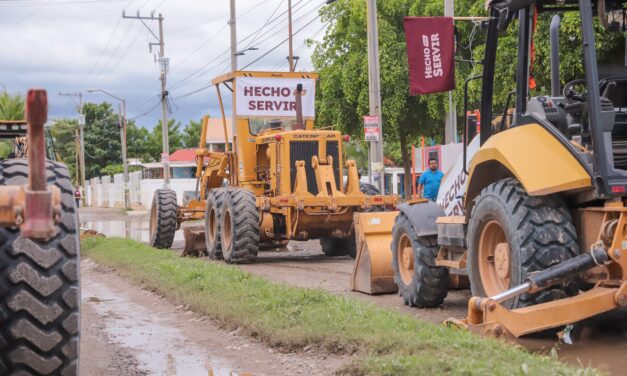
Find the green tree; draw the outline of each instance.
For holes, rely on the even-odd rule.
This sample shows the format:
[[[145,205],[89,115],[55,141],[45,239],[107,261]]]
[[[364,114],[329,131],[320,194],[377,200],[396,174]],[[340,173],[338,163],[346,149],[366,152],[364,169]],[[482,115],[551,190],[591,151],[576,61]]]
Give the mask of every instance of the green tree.
[[[145,152],[151,161],[160,161],[163,149],[162,144],[162,123],[161,119],[155,126],[147,137],[148,143],[147,141]],[[168,127],[169,153],[171,154],[176,150],[182,148],[183,145],[182,136],[180,131],[181,123],[173,119],[168,120]]]
[[[403,16],[443,16],[443,4],[441,0],[378,0],[379,53],[381,74],[382,117],[386,152],[394,159],[399,153],[406,173],[405,188],[409,193],[411,185],[409,177],[411,143],[417,143],[421,135],[443,142],[445,113],[448,111],[444,94],[409,97],[407,57],[403,23]],[[321,9],[322,20],[330,23],[323,40],[315,45],[312,61],[321,76],[316,96],[317,125],[335,125],[343,132],[362,138],[363,134],[361,117],[369,113],[366,19],[366,5],[364,0],[340,0]],[[515,20],[507,32],[499,38],[494,100],[495,114],[502,110],[508,93],[515,87],[515,79],[517,48],[517,24]],[[562,84],[576,78],[583,78],[583,60],[581,52],[581,33],[578,13],[565,13],[563,17],[560,41]],[[536,56],[533,71],[538,87],[531,94],[548,93],[550,85],[549,36],[550,14],[540,14],[534,38]],[[457,57],[467,60],[479,61],[483,60],[485,33],[478,23],[456,22],[458,40]],[[595,19],[599,62],[603,64],[619,62],[625,37],[619,33],[611,33],[601,29]],[[459,132],[463,129],[463,84],[466,79],[481,72],[481,64],[456,63],[456,87],[454,94],[458,116]],[[485,3],[469,0],[457,0],[455,4],[455,14],[459,16],[486,16]],[[481,83],[478,79],[469,86],[469,110],[479,107]]]
[[[24,119],[24,97],[19,94],[10,95],[5,88],[0,94],[0,120],[20,120]]]
[[[60,157],[62,162],[67,166],[73,179],[76,180],[76,140],[78,128],[78,123],[76,119],[59,119],[52,125],[50,134],[53,138],[56,153]]]
[[[85,137],[85,154],[86,176],[87,179],[100,175],[101,170],[108,165],[121,163],[122,159],[121,154],[121,144],[119,119],[117,114],[110,103],[105,102],[101,103],[89,103],[85,104],[83,109],[86,121],[84,139]]]
[[[154,156],[151,155],[149,151],[150,136],[151,132],[144,127],[138,125],[132,120],[127,122],[127,154],[128,158],[138,158],[143,162],[149,162],[155,160]]]
[[[316,105],[319,125],[335,124],[341,131],[359,138],[363,137],[362,116],[369,113],[366,19],[366,3],[361,0],[341,0],[322,9],[321,14],[324,22],[331,22],[324,38],[315,48],[312,58],[314,66],[321,74]],[[387,0],[378,2],[378,16],[381,80],[382,114],[385,143],[399,143],[402,163],[405,169],[405,191],[410,192],[411,145],[420,135],[437,136],[443,134],[444,95],[408,96],[409,90],[406,48],[403,27],[403,17],[411,14],[434,15],[442,12],[442,3],[436,8],[435,1]]]
[[[197,148],[199,145],[202,127],[202,121],[198,121],[190,120],[189,122],[183,130],[182,137],[182,146],[185,148]]]

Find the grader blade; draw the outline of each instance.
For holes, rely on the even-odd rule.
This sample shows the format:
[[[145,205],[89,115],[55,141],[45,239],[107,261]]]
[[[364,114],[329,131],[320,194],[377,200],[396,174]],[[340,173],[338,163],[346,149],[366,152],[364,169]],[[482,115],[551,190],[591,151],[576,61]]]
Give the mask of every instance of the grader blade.
[[[194,224],[194,225],[183,226],[183,230],[185,245],[181,256],[188,256],[199,257],[207,253],[204,225],[200,225]]]
[[[390,246],[392,239],[392,228],[398,212],[381,212],[355,213],[354,218],[357,253],[351,283],[351,290],[372,294],[395,293],[398,289],[394,281],[394,271],[392,265],[392,254]]]

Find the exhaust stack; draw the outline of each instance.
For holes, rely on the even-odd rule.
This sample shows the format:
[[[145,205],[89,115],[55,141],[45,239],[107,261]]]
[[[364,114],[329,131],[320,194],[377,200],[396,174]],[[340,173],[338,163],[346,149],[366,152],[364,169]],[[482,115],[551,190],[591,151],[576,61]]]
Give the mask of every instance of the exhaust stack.
[[[300,130],[304,129],[304,126],[302,110],[302,84],[298,84],[296,89],[295,96],[295,104],[296,118],[296,122],[293,127],[294,130]]]
[[[551,22],[550,27],[550,46],[551,54],[550,52],[551,60],[551,96],[556,97],[561,96],[560,81],[560,67],[559,44],[559,31],[560,27],[561,19],[559,15],[554,15]]]

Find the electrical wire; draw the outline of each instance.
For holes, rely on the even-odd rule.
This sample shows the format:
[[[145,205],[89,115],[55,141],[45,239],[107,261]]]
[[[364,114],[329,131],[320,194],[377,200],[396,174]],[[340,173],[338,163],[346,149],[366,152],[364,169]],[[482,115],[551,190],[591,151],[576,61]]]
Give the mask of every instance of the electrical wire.
[[[230,52],[230,48],[226,48],[223,52],[213,59],[207,63],[197,69],[182,79],[173,83],[170,87],[171,90],[177,89],[190,83],[189,80],[191,79],[192,81],[209,72],[210,70],[206,68],[212,64],[217,59]],[[256,30],[251,33],[239,41],[238,45],[244,42],[252,37],[256,34],[258,30]],[[268,25],[273,23],[283,16],[287,14],[287,10],[282,13],[269,22]],[[300,4],[305,0],[300,0],[295,4],[294,4],[293,8]],[[274,27],[270,29],[271,31]],[[228,58],[230,59],[230,55]]]
[[[262,59],[281,46],[290,39],[288,37],[262,55],[257,58],[243,67],[244,68],[240,68],[243,70]],[[316,21],[319,17],[319,15],[317,15],[302,27],[293,33],[292,36],[296,35],[297,34],[311,24]]]

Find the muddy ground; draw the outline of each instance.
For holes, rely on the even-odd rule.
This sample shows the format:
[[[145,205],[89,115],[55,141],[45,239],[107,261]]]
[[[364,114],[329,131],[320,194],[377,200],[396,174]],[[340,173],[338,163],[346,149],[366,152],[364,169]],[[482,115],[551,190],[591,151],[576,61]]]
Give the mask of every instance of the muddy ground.
[[[330,375],[350,358],[318,353],[314,351],[295,353],[281,353],[236,331],[225,331],[210,320],[180,306],[174,306],[158,295],[140,288],[89,260],[82,260],[81,265],[82,309],[81,331],[81,375],[117,375],[121,376],[158,375],[205,375],[209,374],[224,375],[250,373],[254,375]]]
[[[317,240],[305,242],[291,242],[287,249],[276,252],[261,252],[256,264],[239,266],[244,270],[271,280],[296,286],[321,288],[336,294],[362,299],[389,308],[435,323],[440,323],[450,317],[461,319],[466,316],[467,302],[470,295],[469,290],[450,291],[442,307],[435,309],[418,309],[405,306],[396,294],[372,296],[350,291],[350,282],[354,261],[348,257],[327,258],[322,253]],[[560,359],[575,365],[596,367],[610,374],[623,374],[627,366],[627,325],[614,325],[617,321],[627,323],[627,314],[622,313],[611,316],[605,316],[577,328],[573,333],[574,344],[570,345],[557,342],[552,338],[525,340],[522,344],[534,351],[547,354],[555,348]],[[146,212],[130,212],[128,216],[124,211],[105,209],[82,209],[81,214],[81,226],[97,230],[108,236],[121,236],[144,242],[148,241],[148,218]],[[269,348],[255,353],[253,343],[237,352],[245,355],[241,359],[224,357],[234,352],[224,350],[223,340],[215,339],[192,327],[189,332],[192,337],[189,342],[203,350],[195,353],[196,357],[210,360],[225,360],[227,366],[240,371],[254,369],[256,373],[276,373],[276,369],[264,368],[264,364],[249,369],[250,363],[239,363],[259,354],[271,353]],[[104,351],[110,354],[113,367],[118,363],[129,364],[139,373],[121,373],[130,375],[139,374],[147,369],[133,347],[111,334],[112,330],[102,326],[98,319],[96,325],[84,327],[83,344],[86,336],[97,336],[96,345],[103,346]],[[115,290],[123,292],[130,288],[132,297],[122,297],[139,303],[138,307],[125,308],[129,314],[146,306],[150,307],[143,316],[150,323],[164,316],[154,312],[170,312],[170,321],[160,322],[160,325],[178,330],[177,317],[184,315],[193,315],[154,296],[152,302],[144,304],[140,298],[150,296],[147,292],[133,292],[136,288],[116,277],[116,283],[126,284],[125,289]],[[110,284],[105,272],[92,265],[84,268],[83,285],[96,290],[102,285]],[[94,309],[103,304],[87,301],[89,288],[83,287],[83,298],[84,316],[90,322],[90,314],[104,314]],[[104,316],[113,327],[126,328],[126,332],[135,332],[136,324],[120,322]],[[330,373],[346,359],[335,358],[330,362],[332,366],[319,370],[320,375]],[[180,252],[183,247],[182,231],[178,231],[173,246],[175,252]],[[161,362],[159,367],[147,371],[151,374],[160,367],[158,374],[172,368],[171,362]],[[299,374],[302,369],[283,368],[278,374]],[[109,305],[110,314],[116,317],[120,316],[119,305]],[[88,361],[95,367],[107,363],[96,358]],[[318,359],[320,367],[329,364],[328,360]],[[217,332],[216,337],[228,336],[232,334]],[[166,351],[159,354],[164,359],[170,353]],[[205,322],[201,324],[212,328],[211,322]],[[180,332],[184,338],[187,333],[183,328]],[[250,339],[240,338],[245,343]],[[309,360],[315,363],[315,356]],[[91,373],[87,374],[110,374],[110,373]],[[102,368],[92,368],[95,372]],[[274,364],[273,359],[267,366]]]

